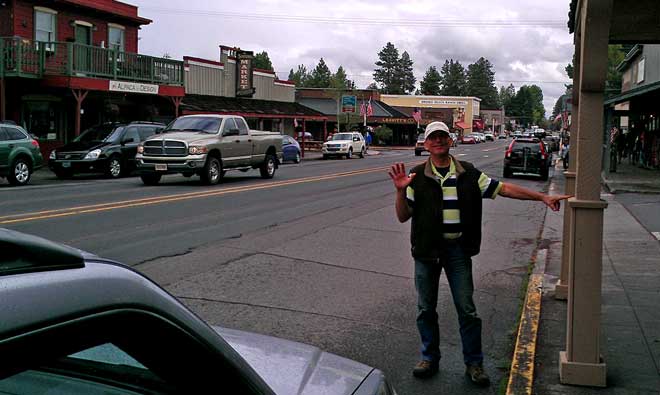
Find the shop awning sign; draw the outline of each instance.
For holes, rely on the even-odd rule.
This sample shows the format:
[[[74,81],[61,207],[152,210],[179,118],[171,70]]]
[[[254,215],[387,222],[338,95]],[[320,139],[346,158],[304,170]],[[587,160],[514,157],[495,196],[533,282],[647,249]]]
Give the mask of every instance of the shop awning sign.
[[[111,80],[109,83],[109,90],[111,91],[131,93],[149,94],[153,94],[157,95],[159,92],[159,86],[154,84],[147,84],[130,82],[122,81],[118,81]]]
[[[350,95],[342,95],[341,100],[341,112],[344,113],[356,113],[357,101],[357,100],[356,96]]]

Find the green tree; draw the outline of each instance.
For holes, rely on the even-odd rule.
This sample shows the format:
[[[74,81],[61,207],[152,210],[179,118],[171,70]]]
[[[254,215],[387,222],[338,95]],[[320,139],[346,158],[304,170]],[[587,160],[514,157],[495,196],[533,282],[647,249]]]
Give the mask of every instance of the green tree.
[[[511,100],[515,97],[516,93],[515,87],[511,84],[507,87],[502,86],[500,87],[499,96],[499,102],[505,109],[506,112],[510,106],[511,102]]]
[[[399,72],[401,77],[402,83],[402,89],[404,93],[408,94],[413,92],[415,88],[416,79],[413,72],[413,62],[410,57],[406,50],[404,51],[401,56],[399,60]]]
[[[539,86],[535,85],[531,85],[529,88],[531,96],[532,104],[533,119],[534,123],[538,125],[545,117],[545,108],[543,104],[543,95],[542,90]]]
[[[486,59],[481,57],[474,63],[469,65],[467,73],[466,93],[467,95],[481,98],[481,108],[491,109],[500,108],[499,98],[497,89],[494,84],[494,78],[495,74],[492,70],[492,64]]]
[[[379,89],[377,84],[375,83],[377,82],[373,82],[369,84],[366,88],[366,89],[371,90],[377,90]]]
[[[373,78],[379,85],[382,92],[386,94],[404,94],[403,83],[403,78],[401,74],[401,69],[399,55],[398,51],[392,42],[388,42],[384,48],[378,53],[379,60],[374,64],[378,67],[374,71]]]
[[[354,82],[348,79],[344,68],[340,65],[335,73],[332,77],[330,87],[337,89],[354,89]]]
[[[295,73],[293,69],[291,69],[289,75],[287,79],[294,82],[296,87],[305,87],[309,78],[309,74],[305,66],[301,64],[300,66],[299,64]]]
[[[266,51],[261,51],[263,52],[258,53],[254,56],[253,63],[253,67],[256,68],[266,70],[274,71],[274,69],[268,54]]]
[[[543,104],[543,96],[541,88],[535,85],[528,86],[524,84],[518,91],[515,96],[511,101],[510,107],[507,111],[507,115],[518,119],[518,124],[530,126],[534,124],[540,124],[545,117],[545,110]]]
[[[608,66],[605,90],[605,97],[607,98],[615,96],[621,93],[622,77],[622,73],[616,69],[625,58],[625,54],[622,45],[608,45]]]
[[[420,83],[420,91],[422,95],[440,95],[440,84],[442,80],[440,74],[437,70],[435,66],[430,66],[425,75],[423,79]]]
[[[310,73],[310,77],[305,85],[306,87],[321,88],[329,88],[331,83],[332,75],[331,71],[326,64],[322,57],[319,62],[312,72]]]
[[[450,96],[464,96],[466,91],[466,77],[464,67],[457,61],[455,62],[451,59],[447,61],[446,60],[440,72],[441,76],[441,95]]]

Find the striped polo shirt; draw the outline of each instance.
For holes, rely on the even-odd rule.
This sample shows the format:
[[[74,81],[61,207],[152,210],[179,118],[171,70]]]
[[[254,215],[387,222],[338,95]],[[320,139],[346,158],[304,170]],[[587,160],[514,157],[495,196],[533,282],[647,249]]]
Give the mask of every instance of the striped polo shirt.
[[[436,179],[441,184],[443,195],[443,227],[445,231],[443,235],[445,239],[458,239],[461,235],[460,211],[458,203],[457,188],[457,175],[456,168],[453,158],[450,163],[449,171],[444,177],[431,163],[431,167]],[[479,177],[478,183],[483,198],[495,199],[502,187],[502,183],[495,179],[491,178],[482,172]],[[410,205],[414,206],[414,192],[413,188],[409,186],[406,192],[407,199],[410,201]]]

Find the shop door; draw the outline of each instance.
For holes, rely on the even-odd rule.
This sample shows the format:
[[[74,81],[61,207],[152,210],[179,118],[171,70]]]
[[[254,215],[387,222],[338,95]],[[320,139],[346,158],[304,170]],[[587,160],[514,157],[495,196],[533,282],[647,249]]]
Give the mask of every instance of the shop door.
[[[75,71],[81,74],[85,74],[90,71],[91,61],[91,27],[82,25],[75,24],[75,43],[77,44],[74,49],[75,67]]]

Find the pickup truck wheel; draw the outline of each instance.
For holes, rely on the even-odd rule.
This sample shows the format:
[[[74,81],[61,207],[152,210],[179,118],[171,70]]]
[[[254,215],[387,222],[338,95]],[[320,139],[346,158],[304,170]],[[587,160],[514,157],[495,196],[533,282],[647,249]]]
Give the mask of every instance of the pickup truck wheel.
[[[353,155],[353,151],[352,148],[349,148],[347,155],[346,153],[346,158],[349,159],[351,159]]]
[[[145,185],[149,185],[149,186],[158,184],[162,176],[161,174],[142,174],[140,175],[141,179]]]
[[[124,170],[122,168],[121,159],[117,156],[113,156],[109,159],[108,164],[106,170],[106,175],[111,178],[118,178],[122,175]]]
[[[219,183],[221,176],[223,170],[219,160],[213,157],[209,157],[207,161],[203,171],[201,175],[202,182],[207,185],[214,185]]]
[[[275,158],[271,154],[267,154],[264,161],[260,169],[260,173],[262,178],[267,179],[273,178],[276,168]]]

